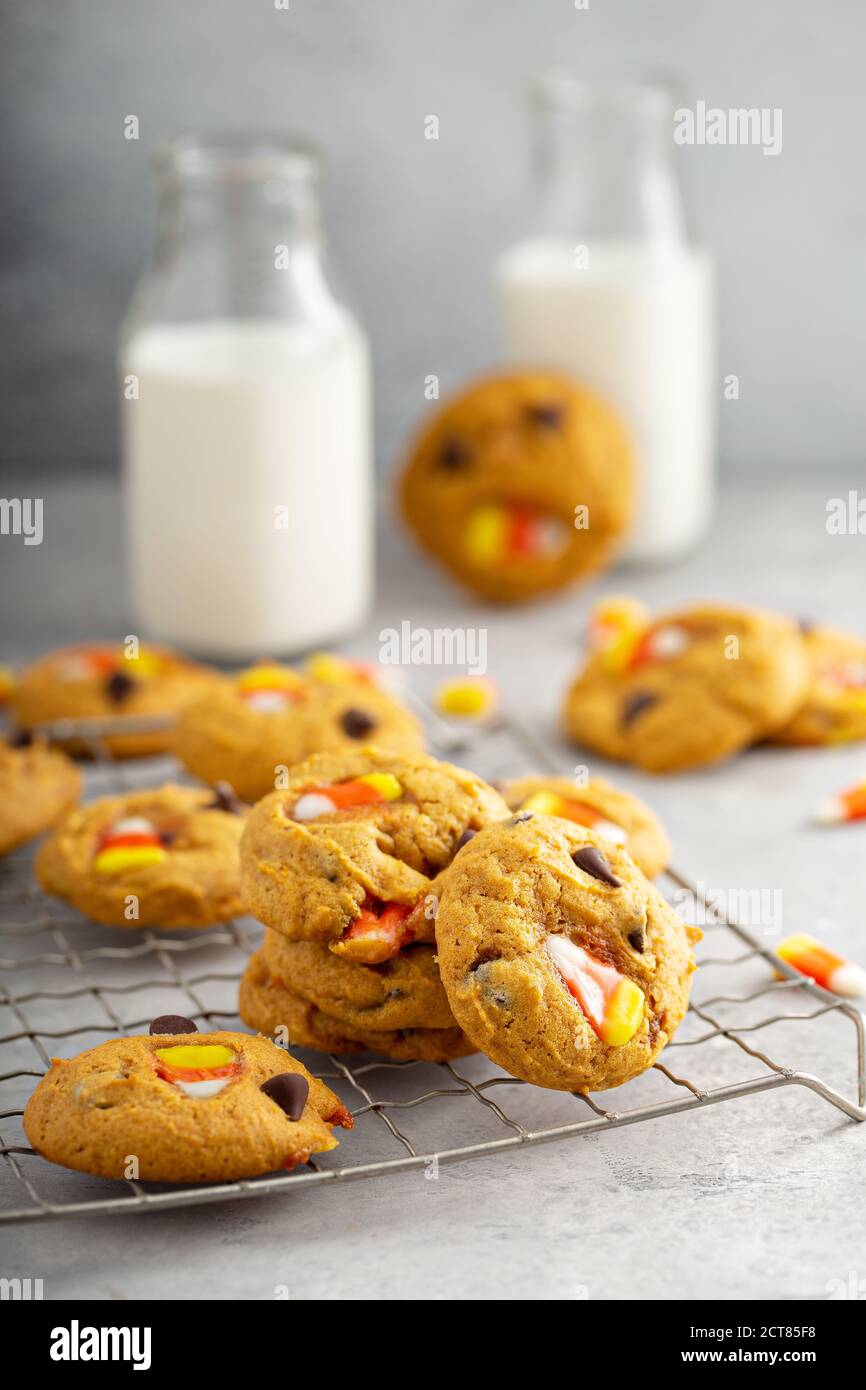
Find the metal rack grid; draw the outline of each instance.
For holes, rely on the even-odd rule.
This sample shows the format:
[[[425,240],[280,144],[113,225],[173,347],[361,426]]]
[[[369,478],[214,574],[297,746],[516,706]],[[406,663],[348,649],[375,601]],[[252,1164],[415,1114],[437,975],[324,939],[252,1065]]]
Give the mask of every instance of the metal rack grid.
[[[356,1117],[356,1128],[336,1152],[293,1173],[218,1184],[174,1185],[94,1179],[51,1166],[26,1145],[20,1123],[27,1094],[48,1066],[55,1045],[68,1056],[111,1035],[145,1030],[150,1018],[170,1008],[219,1028],[239,1027],[233,997],[246,956],[256,947],[261,928],[248,918],[199,932],[117,931],[96,926],[40,893],[32,878],[29,853],[17,853],[0,862],[0,1095],[0,1221],[23,1220],[176,1207],[288,1192],[298,1187],[394,1173],[612,1129],[787,1087],[806,1088],[855,1121],[866,1120],[866,1039],[860,1011],[791,971],[751,931],[726,919],[713,920],[710,906],[685,875],[670,869],[660,885],[670,893],[686,892],[707,918],[696,980],[689,1012],[679,1032],[650,1072],[612,1093],[615,1105],[603,1106],[593,1096],[545,1091],[514,1079],[480,1056],[452,1064],[398,1063],[369,1056],[343,1058],[296,1050],[312,1071],[338,1090]],[[530,769],[560,771],[550,753],[523,725],[509,718],[466,735],[424,709],[433,747],[440,755],[464,760],[491,780]],[[54,736],[86,733],[96,756],[88,771],[89,796],[154,785],[179,773],[169,759],[113,763],[98,737],[105,727],[52,726]],[[838,1024],[855,1029],[855,1048],[835,1037],[832,1052],[847,1075],[835,1085],[792,1062],[797,1045],[814,1046],[817,1028]],[[787,1061],[780,1061],[756,1044],[764,1031],[780,1030]]]

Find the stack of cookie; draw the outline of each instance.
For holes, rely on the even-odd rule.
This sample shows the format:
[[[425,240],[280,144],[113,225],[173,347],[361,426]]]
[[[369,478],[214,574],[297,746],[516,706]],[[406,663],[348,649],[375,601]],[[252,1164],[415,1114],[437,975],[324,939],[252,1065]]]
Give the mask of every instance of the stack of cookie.
[[[444,1061],[475,1050],[455,1022],[439,976],[434,944],[438,876],[480,828],[508,817],[509,808],[499,793],[473,774],[420,754],[402,756],[367,746],[353,752],[320,753],[290,770],[287,787],[265,797],[251,811],[242,841],[242,895],[246,909],[267,926],[263,945],[250,961],[240,987],[240,1015],[249,1026],[298,1045],[339,1052],[372,1051],[398,1059]]]

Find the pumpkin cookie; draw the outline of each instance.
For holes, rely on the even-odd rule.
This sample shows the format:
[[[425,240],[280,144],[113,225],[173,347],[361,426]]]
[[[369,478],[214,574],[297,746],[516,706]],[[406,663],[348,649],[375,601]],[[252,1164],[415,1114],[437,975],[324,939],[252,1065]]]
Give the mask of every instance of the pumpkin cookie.
[[[509,814],[501,796],[474,774],[426,756],[404,757],[369,746],[352,752],[319,754],[291,769],[287,786],[258,802],[250,813],[241,846],[242,896],[246,910],[267,926],[294,940],[318,940],[338,954],[364,964],[380,964],[413,940],[433,940],[433,903],[427,903],[434,876],[450,862],[463,840],[481,826]]]
[[[637,606],[619,601],[597,609],[590,627],[590,657],[567,693],[564,715],[570,737],[610,758],[631,762],[649,771],[664,772],[685,769],[721,760],[781,729],[802,702],[809,676],[803,638],[793,623],[772,613],[713,605],[696,606],[653,621]]]
[[[420,943],[406,947],[379,965],[367,966],[343,959],[330,950],[325,943],[316,941],[291,941],[276,931],[266,930],[260,953],[272,980],[348,1026],[368,1031],[443,1028],[456,1027],[441,981],[433,945]]]
[[[68,901],[91,920],[118,927],[204,927],[239,914],[239,847],[246,808],[224,791],[189,789],[168,784],[158,789],[138,791],[102,799],[71,813],[37,852],[34,869],[42,889]]]
[[[482,829],[441,877],[436,933],[442,979],[456,1020],[474,1044],[513,1075],[547,1088],[587,1092],[620,1085],[650,1067],[685,1015],[693,966],[691,943],[701,934],[685,925],[621,847],[574,823],[523,812],[506,822]]]
[[[513,810],[556,816],[586,826],[613,843],[625,846],[637,864],[649,878],[655,878],[667,865],[670,855],[670,843],[659,821],[646,805],[630,793],[617,789],[604,779],[594,777],[584,786],[578,786],[567,778],[529,777],[505,784],[503,796]]]
[[[866,739],[866,642],[863,638],[822,626],[802,627],[810,673],[810,679],[804,702],[790,721],[772,736],[772,742],[789,745],[823,745]]]
[[[197,1033],[188,1019],[165,1018],[151,1024],[151,1035],[112,1039],[69,1060],[56,1059],[29,1100],[24,1115],[24,1130],[34,1149],[49,1161],[96,1176],[163,1182],[198,1182],[234,1180],[294,1167],[338,1146],[330,1128],[337,1125],[350,1129],[354,1121],[337,1096],[288,1053],[265,1038],[230,1032]]]
[[[370,679],[341,680],[333,678],[335,658],[319,657],[313,665],[314,678],[303,677],[288,667],[261,663],[231,678],[226,678],[183,712],[176,731],[175,752],[192,773],[206,782],[226,781],[244,798],[252,802],[274,790],[278,769],[294,765],[316,752],[349,749],[372,741],[399,752],[420,752],[425,744],[422,731],[414,716]]]
[[[263,1033],[278,1035],[284,1032],[290,1044],[336,1054],[372,1051],[395,1060],[442,1062],[469,1055],[475,1051],[474,1046],[453,1022],[450,1028],[366,1029],[325,1012],[309,1001],[294,993],[273,976],[263,952],[259,951],[251,957],[240,984],[238,1010],[245,1023]]]
[[[621,421],[607,404],[566,376],[551,372],[524,372],[491,377],[474,385],[441,407],[412,443],[401,485],[403,513],[420,544],[460,581],[489,600],[518,603],[598,571],[630,524],[633,506],[633,464],[631,448]]]
[[[211,686],[216,673],[165,648],[140,646],[136,656],[127,656],[123,646],[96,644],[63,648],[46,655],[22,672],[12,690],[11,705],[16,722],[26,727],[64,719],[109,719],[116,716],[177,715],[186,702]],[[171,744],[171,732],[167,731],[111,735],[101,740],[114,757],[123,758],[152,755],[167,751]],[[72,752],[87,755],[93,750],[85,741],[67,740],[64,745]]]
[[[81,776],[73,763],[62,753],[23,731],[6,740],[0,739],[0,855],[5,854],[50,828],[79,800],[82,788]]]

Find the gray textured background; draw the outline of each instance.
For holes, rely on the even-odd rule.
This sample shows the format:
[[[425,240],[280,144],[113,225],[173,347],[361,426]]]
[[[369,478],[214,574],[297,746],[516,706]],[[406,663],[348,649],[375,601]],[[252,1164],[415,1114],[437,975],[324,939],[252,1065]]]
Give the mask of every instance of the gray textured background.
[[[783,107],[785,148],[777,159],[752,148],[687,149],[680,161],[695,226],[718,253],[721,285],[721,371],[740,375],[741,399],[721,407],[722,455],[728,468],[797,471],[855,467],[862,459],[866,398],[861,379],[866,339],[866,181],[862,178],[866,96],[862,75],[866,14],[862,0],[652,0],[591,0],[588,12],[562,0],[293,0],[287,13],[262,0],[38,0],[13,7],[7,0],[0,74],[0,118],[9,137],[1,173],[7,211],[2,234],[4,463],[104,468],[115,465],[112,359],[114,332],[153,230],[147,159],[152,144],[180,127],[282,125],[309,130],[330,152],[327,193],[332,248],[374,342],[380,453],[386,464],[422,403],[423,376],[436,371],[446,386],[496,354],[495,315],[490,279],[491,257],[527,212],[527,141],[521,94],[530,75],[554,63],[604,76],[663,69],[681,76],[689,104]],[[122,121],[131,112],[142,121],[140,143],[123,140]],[[423,118],[434,112],[441,120],[439,143],[424,140]]]

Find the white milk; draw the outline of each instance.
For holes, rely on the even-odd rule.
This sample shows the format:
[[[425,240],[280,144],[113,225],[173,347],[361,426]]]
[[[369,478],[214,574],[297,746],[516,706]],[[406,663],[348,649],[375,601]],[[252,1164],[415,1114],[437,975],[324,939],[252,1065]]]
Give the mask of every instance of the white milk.
[[[500,290],[507,357],[518,365],[549,365],[569,372],[617,406],[636,444],[639,468],[639,497],[636,526],[625,555],[639,561],[665,559],[685,550],[697,539],[707,523],[712,503],[714,463],[714,414],[712,392],[714,317],[712,271],[707,257],[683,245],[655,255],[642,247],[623,244],[590,247],[587,268],[577,268],[573,242],[537,239],[518,244],[500,262]]]
[[[134,610],[144,630],[155,637],[219,657],[237,659],[283,654],[339,639],[364,620],[372,589],[372,511],[368,357],[364,340],[352,320],[339,318],[330,330],[263,321],[211,322],[143,327],[126,346],[121,370],[138,378],[138,400],[123,400],[128,539]]]

